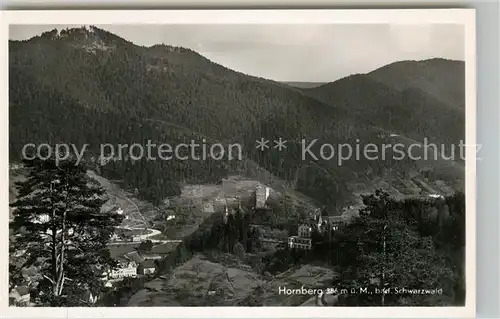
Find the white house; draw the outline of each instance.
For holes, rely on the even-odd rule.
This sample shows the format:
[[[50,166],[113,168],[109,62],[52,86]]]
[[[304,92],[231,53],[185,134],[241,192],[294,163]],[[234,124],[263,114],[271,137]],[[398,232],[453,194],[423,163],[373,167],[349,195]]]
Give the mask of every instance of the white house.
[[[109,278],[114,279],[120,279],[128,277],[132,277],[133,278],[137,277],[137,265],[135,262],[131,261],[126,261],[124,260],[119,262],[119,265],[117,269],[115,269],[111,270],[109,274]]]
[[[288,244],[290,248],[294,248],[306,250],[310,250],[312,247],[312,241],[311,237],[313,229],[317,228],[317,220],[311,218],[308,222],[300,224],[298,228],[298,236],[292,236],[288,238]]]
[[[142,236],[140,235],[134,235],[136,236],[132,236],[132,241],[135,242],[141,242],[142,240]]]
[[[67,231],[67,235],[70,236],[74,234],[74,230],[73,228],[69,228]],[[51,229],[47,229],[46,232],[47,235],[52,235],[52,231]],[[57,230],[57,232],[55,233],[59,234],[63,231],[61,230]]]
[[[50,220],[50,216],[47,214],[42,214],[38,215],[34,216],[31,221],[34,223],[40,224],[44,224],[49,222]]]
[[[36,216],[31,219],[32,222],[38,224],[45,224],[49,222],[51,218],[50,217],[48,214],[41,214]],[[73,235],[74,231],[74,229],[73,228],[69,228],[67,231],[67,233],[69,236]],[[47,229],[46,232],[47,235],[52,235],[52,231],[51,229]],[[57,233],[60,233],[61,231],[62,230],[58,230]]]

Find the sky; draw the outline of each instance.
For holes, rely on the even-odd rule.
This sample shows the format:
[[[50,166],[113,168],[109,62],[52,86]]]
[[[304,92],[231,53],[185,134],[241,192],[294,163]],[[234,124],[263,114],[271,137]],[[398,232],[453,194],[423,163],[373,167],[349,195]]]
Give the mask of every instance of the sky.
[[[334,24],[302,25],[188,25],[173,24],[169,25],[96,25],[138,45],[149,46],[156,44],[166,44],[190,48],[211,60],[232,69],[248,74],[278,81],[330,82],[351,74],[366,73],[393,62],[404,60],[422,60],[436,57],[457,60],[464,60],[464,25],[441,24],[396,25],[392,24]],[[56,25],[10,25],[9,36],[10,40],[25,40],[49,30],[69,28],[81,26]]]

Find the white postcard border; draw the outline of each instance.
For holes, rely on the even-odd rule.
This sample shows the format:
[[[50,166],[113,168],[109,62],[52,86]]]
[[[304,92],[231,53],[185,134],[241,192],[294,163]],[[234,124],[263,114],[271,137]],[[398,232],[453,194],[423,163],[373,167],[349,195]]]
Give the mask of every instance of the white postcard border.
[[[349,10],[144,10],[88,10],[2,11],[0,16],[1,26],[1,94],[2,98],[1,117],[2,143],[0,143],[0,177],[3,186],[0,196],[2,211],[0,223],[3,238],[0,242],[0,287],[6,287],[0,290],[0,316],[4,318],[188,318],[251,318],[255,317],[274,318],[337,318],[364,318],[368,317],[379,318],[395,317],[402,318],[436,318],[440,317],[475,318],[476,290],[476,149],[476,50],[475,9],[355,9]],[[466,277],[467,298],[465,307],[260,307],[158,307],[88,308],[17,308],[8,306],[8,187],[8,26],[15,24],[70,24],[92,25],[113,24],[446,24],[461,24],[465,26],[466,102],[466,143],[468,147],[466,153]]]

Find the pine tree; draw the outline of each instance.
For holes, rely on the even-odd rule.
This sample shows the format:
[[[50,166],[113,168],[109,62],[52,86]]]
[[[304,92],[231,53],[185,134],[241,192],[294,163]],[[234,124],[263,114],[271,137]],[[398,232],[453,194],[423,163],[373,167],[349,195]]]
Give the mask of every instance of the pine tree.
[[[454,272],[446,254],[441,250],[436,249],[432,236],[423,236],[418,231],[417,224],[409,213],[401,209],[397,201],[390,198],[387,192],[377,190],[374,194],[362,197],[366,207],[360,211],[360,217],[355,218],[347,225],[343,229],[339,236],[341,257],[339,261],[339,266],[342,271],[342,286],[358,292],[365,288],[371,289],[378,288],[381,292],[383,287],[387,293],[377,294],[356,294],[350,295],[345,299],[346,305],[365,306],[383,305],[388,306],[426,306],[451,305],[456,303],[452,285],[460,279]],[[400,288],[411,289],[437,289],[442,288],[442,294],[416,295],[398,293],[396,289]]]
[[[11,284],[21,279],[19,275],[23,268],[35,267],[41,275],[34,294],[35,301],[41,305],[50,306],[66,306],[85,305],[86,301],[82,299],[83,293],[89,291],[96,296],[102,287],[101,274],[115,265],[110,256],[107,244],[116,226],[120,224],[123,217],[116,213],[101,211],[101,207],[106,200],[103,189],[93,180],[89,178],[83,165],[76,165],[76,160],[68,160],[57,164],[54,159],[43,160],[37,159],[24,161],[26,168],[30,171],[27,181],[18,183],[19,199],[10,205],[14,208],[14,218],[10,225],[13,236],[10,245],[10,254],[23,251],[24,263],[10,264]]]

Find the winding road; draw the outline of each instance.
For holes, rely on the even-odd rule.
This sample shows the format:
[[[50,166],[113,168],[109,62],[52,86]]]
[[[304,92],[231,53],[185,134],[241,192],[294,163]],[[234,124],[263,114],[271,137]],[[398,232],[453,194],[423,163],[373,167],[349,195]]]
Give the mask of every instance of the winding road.
[[[116,185],[105,178],[96,174],[93,170],[88,170],[87,172],[88,176],[96,180],[107,192],[111,197],[118,198],[132,204],[133,208],[128,205],[120,207],[124,210],[123,213],[125,216],[129,216],[132,220],[143,223],[144,227],[117,226],[116,229],[135,230],[139,230],[144,231],[144,233],[136,236],[140,240],[136,241],[114,241],[107,244],[111,246],[116,245],[136,245],[142,241],[149,240],[155,244],[174,243],[181,243],[183,240],[155,239],[150,238],[161,233],[161,231],[154,229],[148,228],[148,222],[141,213],[137,204],[120,188]]]
[[[131,230],[129,231],[138,230],[145,231],[146,233],[139,235],[134,236],[137,237],[142,241],[148,239],[148,238],[156,235],[161,234],[161,231],[154,229],[149,229],[141,227],[133,227],[121,226],[117,226],[116,228],[120,229]]]
[[[149,233],[138,235],[137,237],[141,240],[137,241],[119,241],[110,243],[110,245],[136,244],[142,241],[149,240],[153,243],[180,243],[183,241],[181,240],[159,239],[150,239],[150,237],[152,237],[156,235],[161,234],[161,231],[154,229],[147,229],[139,227],[131,227],[119,226],[115,228],[129,230],[144,230],[148,232]]]
[[[123,241],[120,241],[116,242],[112,242],[108,243],[108,246],[112,246],[131,245],[136,245],[140,243],[140,242]],[[156,244],[175,243],[180,243],[183,241],[181,240],[164,240],[150,239],[152,243]]]

